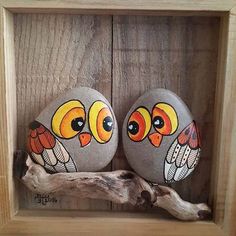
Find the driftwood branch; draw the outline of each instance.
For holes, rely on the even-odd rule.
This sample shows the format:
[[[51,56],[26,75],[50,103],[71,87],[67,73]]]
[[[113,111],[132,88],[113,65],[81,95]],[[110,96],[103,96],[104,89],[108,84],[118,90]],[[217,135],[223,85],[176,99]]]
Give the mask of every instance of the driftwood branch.
[[[47,173],[43,167],[33,162],[27,153],[20,151],[16,153],[14,165],[14,173],[30,190],[36,193],[40,193],[73,196],[81,198],[103,199],[106,200],[121,204],[128,203],[134,205],[143,205],[162,208],[166,210],[175,217],[181,220],[190,221],[197,220],[201,220],[209,218],[211,212],[208,206],[204,203],[198,204],[193,204],[182,200],[175,190],[165,186],[153,185],[143,179],[133,172],[124,170],[120,170],[109,172],[89,172],[61,173],[51,174]]]

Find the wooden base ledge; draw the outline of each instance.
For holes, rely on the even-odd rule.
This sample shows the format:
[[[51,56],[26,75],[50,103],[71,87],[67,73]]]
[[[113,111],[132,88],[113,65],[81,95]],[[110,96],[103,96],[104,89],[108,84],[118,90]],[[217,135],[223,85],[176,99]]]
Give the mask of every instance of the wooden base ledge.
[[[135,206],[140,205],[162,208],[166,210],[172,215],[178,219],[186,221],[191,221],[209,219],[211,212],[210,208],[205,203],[193,204],[182,200],[175,190],[169,187],[158,185],[153,185],[140,177],[132,171],[120,170],[109,172],[87,172],[61,173],[51,174],[47,173],[43,167],[33,162],[28,154],[21,151],[17,151],[15,156],[14,165],[14,174],[32,191],[36,193],[46,194],[67,195],[82,198],[101,199],[111,201],[120,204],[128,203]]]

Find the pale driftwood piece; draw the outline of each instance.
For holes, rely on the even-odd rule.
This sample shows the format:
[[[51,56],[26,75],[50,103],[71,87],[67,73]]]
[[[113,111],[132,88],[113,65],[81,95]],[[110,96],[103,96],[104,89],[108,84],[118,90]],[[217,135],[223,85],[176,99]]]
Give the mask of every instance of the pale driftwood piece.
[[[211,212],[210,208],[205,203],[197,204],[192,204],[181,199],[177,192],[167,186],[153,185],[144,180],[132,171],[120,170],[109,172],[87,172],[61,173],[51,174],[47,173],[43,167],[33,162],[27,153],[17,152],[14,165],[14,173],[31,191],[37,193],[52,194],[72,196],[80,198],[101,199],[111,201],[115,203],[122,204],[128,203],[135,206],[138,205],[147,205],[162,208],[166,210],[172,215],[178,219],[187,221],[202,220],[208,218]]]

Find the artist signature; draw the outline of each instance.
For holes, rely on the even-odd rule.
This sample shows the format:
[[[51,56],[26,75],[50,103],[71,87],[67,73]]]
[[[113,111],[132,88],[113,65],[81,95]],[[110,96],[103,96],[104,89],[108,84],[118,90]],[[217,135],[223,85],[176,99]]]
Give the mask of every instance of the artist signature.
[[[34,198],[35,202],[42,205],[47,205],[49,203],[57,203],[58,200],[54,197],[51,197],[47,194],[36,194]]]

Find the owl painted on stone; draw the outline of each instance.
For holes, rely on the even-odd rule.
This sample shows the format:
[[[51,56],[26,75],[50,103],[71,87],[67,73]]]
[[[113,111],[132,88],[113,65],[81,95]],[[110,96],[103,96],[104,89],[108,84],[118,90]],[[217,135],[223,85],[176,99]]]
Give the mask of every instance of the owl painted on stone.
[[[118,143],[118,129],[116,119],[112,109],[109,103],[102,94],[90,88],[81,87],[73,89],[59,97],[47,106],[29,126],[28,143],[28,149],[34,161],[41,165],[46,169],[53,172],[97,171],[105,167],[112,159],[116,151]]]
[[[196,123],[193,118],[189,110],[182,100],[175,94],[169,90],[161,89],[155,89],[145,94],[138,99],[131,108],[124,120],[122,134],[124,150],[129,163],[134,170],[142,177],[154,183],[169,183],[181,180],[187,177],[195,168],[199,160],[200,152],[201,151],[199,134]]]

